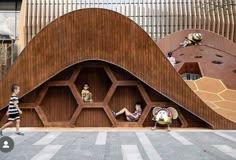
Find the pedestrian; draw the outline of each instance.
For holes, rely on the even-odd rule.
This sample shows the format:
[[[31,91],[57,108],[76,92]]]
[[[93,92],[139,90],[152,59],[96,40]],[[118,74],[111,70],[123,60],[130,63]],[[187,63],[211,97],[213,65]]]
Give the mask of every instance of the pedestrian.
[[[24,135],[23,133],[19,131],[20,125],[20,114],[24,113],[20,110],[20,109],[18,105],[19,103],[19,101],[17,95],[19,94],[20,90],[20,89],[19,85],[15,84],[12,84],[11,88],[12,94],[10,98],[8,109],[6,115],[7,113],[8,118],[8,122],[5,124],[0,128],[0,136],[3,136],[2,130],[13,124],[13,122],[16,122],[16,134],[19,135]]]

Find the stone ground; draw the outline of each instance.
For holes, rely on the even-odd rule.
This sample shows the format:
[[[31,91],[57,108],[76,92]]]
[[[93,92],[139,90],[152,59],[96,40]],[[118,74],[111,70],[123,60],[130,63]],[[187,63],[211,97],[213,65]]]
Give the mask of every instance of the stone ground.
[[[133,130],[82,130],[58,129],[54,130],[38,129],[21,129],[26,134],[23,136],[19,136],[14,133],[14,128],[9,128],[11,129],[4,130],[3,134],[12,138],[15,145],[12,151],[5,153],[0,151],[0,160],[69,160],[148,160],[231,160],[236,159],[236,131],[216,130],[173,130],[170,132],[163,130],[150,131],[149,129]]]

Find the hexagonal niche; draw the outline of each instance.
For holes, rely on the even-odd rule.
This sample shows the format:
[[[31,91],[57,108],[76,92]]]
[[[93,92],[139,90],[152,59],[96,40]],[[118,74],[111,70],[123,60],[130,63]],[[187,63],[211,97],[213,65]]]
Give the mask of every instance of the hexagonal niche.
[[[111,100],[109,101],[108,105],[110,108],[112,110],[116,112],[117,112],[123,108],[125,107],[126,108],[131,112],[134,112],[135,110],[135,106],[136,102],[141,102],[142,104],[142,106],[143,110],[146,105],[146,103],[139,90],[137,87],[138,86],[118,86],[115,91],[113,95],[112,96]],[[120,115],[117,118],[118,121],[126,121],[126,118],[124,114]]]
[[[196,62],[187,62],[185,63],[184,63],[180,69],[178,70],[180,71],[178,71],[181,76],[184,80],[195,80],[200,78],[201,76],[202,78],[202,74],[198,63]]]
[[[74,97],[69,88],[70,87],[49,87],[47,92],[42,101],[40,104],[40,106],[43,110],[48,119],[49,122],[56,121],[69,121],[71,118],[77,106],[77,103]]]
[[[89,84],[89,91],[92,93],[94,102],[102,102],[104,99],[108,91],[112,84],[112,83],[105,71],[102,67],[98,68],[81,68],[81,70],[75,82],[74,82],[80,94],[81,94],[82,89],[84,84]]]
[[[75,124],[76,127],[111,127],[112,125],[112,124],[107,116],[105,112],[102,108],[84,108],[79,115],[79,116],[76,121]]]

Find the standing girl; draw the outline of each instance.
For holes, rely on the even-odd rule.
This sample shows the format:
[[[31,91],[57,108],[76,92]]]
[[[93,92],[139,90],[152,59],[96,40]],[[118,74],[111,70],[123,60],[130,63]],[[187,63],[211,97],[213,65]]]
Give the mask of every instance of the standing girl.
[[[16,84],[13,84],[11,87],[12,94],[10,98],[7,114],[8,118],[8,122],[0,128],[0,136],[3,136],[2,131],[4,129],[13,124],[14,120],[16,123],[16,134],[21,135],[25,135],[21,132],[19,132],[20,124],[20,114],[22,114],[22,112],[19,108],[18,103],[19,103],[17,95],[18,95],[20,91],[20,87]]]

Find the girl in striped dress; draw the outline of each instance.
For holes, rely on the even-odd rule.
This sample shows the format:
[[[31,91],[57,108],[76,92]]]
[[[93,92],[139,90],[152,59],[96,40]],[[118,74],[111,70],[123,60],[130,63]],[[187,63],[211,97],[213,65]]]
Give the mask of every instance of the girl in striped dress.
[[[12,94],[10,98],[7,114],[8,118],[8,122],[0,128],[0,136],[3,136],[2,131],[4,129],[13,124],[14,120],[16,123],[16,134],[21,135],[25,135],[21,132],[19,132],[20,124],[20,114],[22,114],[22,112],[18,106],[18,102],[19,103],[17,95],[18,95],[20,91],[20,87],[16,84],[13,84],[11,87]]]

